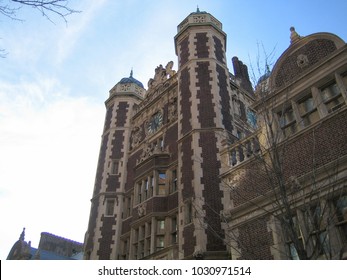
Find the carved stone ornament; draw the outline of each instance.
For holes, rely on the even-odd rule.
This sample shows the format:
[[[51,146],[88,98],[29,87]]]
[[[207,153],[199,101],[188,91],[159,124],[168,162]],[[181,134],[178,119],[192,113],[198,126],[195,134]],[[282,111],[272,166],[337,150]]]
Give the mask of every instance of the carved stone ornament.
[[[142,134],[142,128],[137,126],[133,128],[131,138],[131,142],[132,146],[134,146],[140,143],[141,142]]]
[[[149,90],[165,82],[167,79],[172,77],[176,72],[172,69],[173,65],[173,61],[169,61],[171,62],[168,62],[165,68],[160,64],[155,70],[155,76],[148,81],[148,88]]]
[[[301,39],[301,37],[296,31],[294,27],[290,27],[290,40],[291,44],[296,42]]]
[[[175,120],[177,117],[177,99],[173,97],[172,97],[169,102],[168,111],[168,120],[171,121]]]
[[[155,154],[158,154],[167,153],[167,147],[162,147],[162,142],[161,144],[160,139],[157,139],[157,140],[151,143],[146,143],[144,148],[140,156],[139,160],[137,160],[136,164],[138,164],[142,162],[148,158]]]
[[[141,217],[145,215],[146,215],[146,204],[144,203],[140,205],[139,205],[137,209],[138,213],[138,216]]]
[[[296,60],[298,66],[301,68],[303,68],[309,65],[309,61],[307,56],[303,54],[299,54],[301,55],[298,55],[297,60],[297,62]]]
[[[122,85],[121,86],[121,91],[128,92],[126,91],[130,91],[130,84],[124,84]]]
[[[206,22],[206,17],[203,15],[198,15],[193,17],[193,22],[196,23],[202,23]]]

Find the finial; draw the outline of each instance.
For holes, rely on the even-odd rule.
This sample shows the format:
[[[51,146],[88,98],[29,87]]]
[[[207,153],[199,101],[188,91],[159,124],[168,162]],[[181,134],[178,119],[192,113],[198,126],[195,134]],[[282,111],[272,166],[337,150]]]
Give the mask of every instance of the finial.
[[[197,6],[197,11],[195,12],[200,13],[200,11],[198,5]]]
[[[133,76],[133,69],[132,67],[130,74],[131,79]]]
[[[290,41],[291,43],[295,43],[297,41],[302,37],[296,32],[294,27],[290,27],[291,34],[290,35]]]
[[[20,240],[24,241],[25,237],[25,227],[24,227],[19,239]]]
[[[266,74],[269,74],[270,72],[270,68],[267,62],[266,63]]]

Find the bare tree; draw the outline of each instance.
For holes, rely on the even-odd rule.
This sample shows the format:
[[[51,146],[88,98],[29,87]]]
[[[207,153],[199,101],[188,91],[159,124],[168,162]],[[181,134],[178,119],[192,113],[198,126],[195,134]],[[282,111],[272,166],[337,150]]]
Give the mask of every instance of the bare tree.
[[[68,0],[0,0],[0,13],[4,16],[13,20],[19,21],[23,21],[18,14],[22,7],[29,7],[33,8],[37,10],[46,18],[51,22],[54,23],[53,17],[56,16],[62,19],[67,24],[67,17],[72,14],[81,12],[68,6],[69,3]],[[0,58],[5,58],[7,54],[6,50],[0,47]]]
[[[247,218],[254,219],[253,227],[258,223],[263,223],[265,219],[272,219],[274,226],[271,230],[280,237],[282,244],[287,243],[287,247],[269,243],[267,245],[281,251],[279,254],[301,259],[334,258],[339,258],[344,240],[336,240],[338,235],[336,225],[340,220],[339,214],[336,210],[340,204],[346,203],[346,183],[339,176],[345,154],[332,158],[321,140],[324,133],[327,133],[322,126],[314,126],[304,134],[293,140],[291,136],[303,126],[307,127],[306,118],[292,124],[288,114],[288,109],[292,104],[288,96],[281,96],[281,103],[274,97],[268,84],[269,70],[266,55],[266,60],[264,79],[260,79],[256,89],[258,99],[255,104],[257,108],[259,129],[247,138],[229,147],[230,175],[223,180],[224,186],[229,189],[235,206],[247,207],[250,209],[244,217],[243,224],[238,221],[233,224],[233,210],[225,223],[230,226],[228,238],[230,246],[236,244],[242,258],[258,258],[254,252],[260,251],[261,239],[253,244],[244,244],[246,238],[241,238],[237,233],[240,227],[244,227],[243,231],[247,234]],[[342,136],[329,146],[336,149],[336,145],[345,145]],[[237,164],[244,162],[242,168],[235,172],[231,169],[237,169]],[[318,99],[313,101],[316,107],[320,106]]]
[[[79,11],[69,7],[68,4],[68,0],[4,0],[0,0],[0,13],[5,16],[14,20],[22,20],[18,16],[19,10],[23,7],[30,7],[36,9],[45,17],[52,22],[52,16],[55,15],[61,18],[67,23],[66,17],[74,13],[78,13]]]

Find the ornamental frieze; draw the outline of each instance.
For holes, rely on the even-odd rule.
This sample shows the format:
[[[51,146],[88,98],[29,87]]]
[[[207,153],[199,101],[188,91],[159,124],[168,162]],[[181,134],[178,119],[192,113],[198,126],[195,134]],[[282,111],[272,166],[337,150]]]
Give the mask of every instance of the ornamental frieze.
[[[162,146],[160,140],[158,139],[159,140],[150,143],[146,143],[141,155],[140,156],[139,160],[137,160],[136,164],[138,164],[144,161],[150,157],[156,154],[160,154],[167,153],[167,149],[163,147]]]
[[[133,128],[131,135],[131,147],[134,147],[139,144],[142,140],[142,128],[138,126],[137,126]]]
[[[177,119],[177,98],[175,97],[171,97],[169,101],[168,110],[168,121],[171,122],[172,122]]]

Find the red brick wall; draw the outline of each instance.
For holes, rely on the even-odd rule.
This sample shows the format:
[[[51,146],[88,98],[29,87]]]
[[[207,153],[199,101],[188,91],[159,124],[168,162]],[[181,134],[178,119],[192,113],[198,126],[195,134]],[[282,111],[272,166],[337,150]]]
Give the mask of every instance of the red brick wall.
[[[186,38],[181,41],[183,42],[180,42],[180,51],[179,60],[180,58],[179,65],[180,67],[185,64],[188,60],[189,56],[189,40],[187,36]]]
[[[345,123],[347,116],[346,110],[339,114],[325,120],[317,126],[303,134],[298,136],[287,142],[280,148],[285,150],[279,150],[279,154],[283,154],[283,176],[286,181],[292,176],[299,177],[320,167],[342,156],[347,154],[347,131]],[[256,159],[249,162],[243,169],[244,173],[241,179],[237,181],[235,189],[231,190],[231,193],[235,206],[238,206],[249,200],[263,195],[267,191],[271,189],[270,178],[275,181],[276,177],[272,174],[267,174],[264,170],[263,160]]]
[[[283,162],[283,177],[285,182],[289,182],[290,176],[299,177],[347,154],[347,129],[345,124],[347,117],[347,111],[345,110],[339,114],[325,120],[321,123],[305,133],[294,138],[283,146],[284,151]],[[244,173],[241,178],[232,185],[231,195],[235,207],[239,206],[257,197],[262,197],[267,191],[271,189],[271,185],[276,185],[276,177],[272,174],[266,174],[263,169],[263,165],[261,160],[257,159],[246,164],[243,169]],[[238,228],[240,235],[239,241],[242,251],[241,259],[271,259],[270,248],[273,242],[269,232],[268,232],[265,219],[259,220],[252,220]],[[270,179],[273,180],[271,184]]]
[[[205,58],[209,57],[209,52],[208,43],[207,45],[208,40],[207,33],[197,33],[195,37],[196,41],[195,43],[194,41],[194,45],[196,45],[196,54],[197,58]]]
[[[102,227],[100,228],[101,232],[101,238],[98,239],[99,245],[99,249],[97,252],[99,259],[104,260],[109,260],[111,257],[111,245],[113,245],[112,238],[113,235],[114,237],[115,231],[116,230],[112,230],[112,226],[116,224],[116,219],[113,217],[105,217],[103,214],[101,219],[102,223]]]
[[[253,220],[242,226],[238,228],[239,230],[239,240],[241,252],[241,257],[238,259],[248,260],[246,259],[254,260],[269,259],[273,259],[270,249],[270,245],[273,245],[272,233],[267,230],[267,218],[260,218],[262,219]]]
[[[276,76],[274,77],[275,81],[275,86],[280,87],[291,81],[302,74],[306,67],[300,68],[297,63],[297,59],[298,55],[303,54],[307,56],[309,64],[308,66],[311,66],[319,61],[337,49],[333,41],[325,39],[317,39],[309,42],[286,58],[282,62]]]

